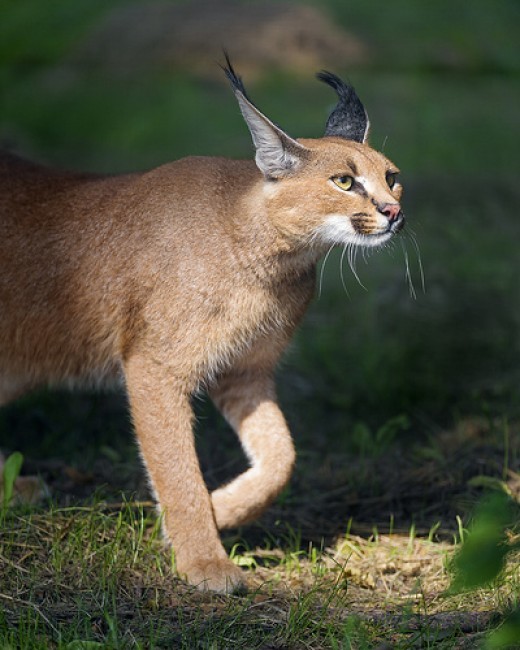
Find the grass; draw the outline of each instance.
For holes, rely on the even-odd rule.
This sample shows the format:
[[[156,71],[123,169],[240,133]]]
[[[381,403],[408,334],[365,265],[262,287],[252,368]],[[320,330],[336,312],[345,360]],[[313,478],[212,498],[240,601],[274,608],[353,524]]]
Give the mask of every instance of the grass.
[[[512,561],[501,583],[472,595],[447,595],[446,559],[452,545],[417,538],[413,535],[373,535],[370,539],[347,534],[331,548],[255,549],[234,555],[235,561],[247,566],[252,592],[246,597],[224,597],[196,592],[172,576],[172,558],[159,539],[157,518],[140,504],[124,503],[119,509],[102,503],[86,507],[64,508],[53,507],[42,512],[12,512],[9,524],[1,533],[0,643],[5,647],[44,648],[72,648],[79,641],[92,644],[85,647],[274,648],[368,648],[383,640],[395,647],[411,647],[420,641],[423,647],[454,648],[463,639],[476,643],[510,603],[519,585]]]
[[[486,489],[501,490],[520,499],[520,302],[518,292],[519,189],[516,177],[518,84],[517,2],[504,0],[490,10],[486,2],[443,1],[427,7],[402,0],[387,5],[371,0],[355,4],[331,0],[325,3],[334,19],[364,40],[371,56],[355,70],[342,61],[335,71],[350,76],[369,109],[373,139],[402,169],[408,225],[418,240],[427,291],[421,289],[419,261],[411,238],[405,238],[417,295],[414,300],[406,283],[404,254],[400,244],[356,265],[362,289],[339,253],[331,254],[323,270],[323,286],[279,372],[279,394],[295,435],[299,458],[292,484],[258,523],[227,534],[226,547],[247,573],[251,594],[229,598],[197,593],[174,577],[172,555],[162,544],[157,520],[133,442],[124,397],[110,395],[46,393],[29,396],[0,410],[0,450],[24,452],[24,474],[39,474],[50,488],[53,500],[36,507],[6,509],[0,531],[0,647],[47,648],[414,648],[476,648],[519,601],[518,559],[510,553],[505,573],[488,587],[464,594],[447,593],[449,559],[468,528],[473,506]],[[107,10],[106,3],[57,0],[51,12],[43,2],[27,0],[3,5],[0,29],[0,138],[28,155],[59,165],[108,172],[147,167],[188,154],[251,156],[250,140],[226,84],[194,78],[189,68],[116,76],[102,69],[64,68],[76,44]],[[296,137],[320,135],[333,97],[315,80],[270,70],[248,85],[258,105]],[[199,456],[208,485],[212,488],[244,468],[244,458],[233,436],[208,402],[197,403]]]
[[[469,594],[448,593],[450,556],[465,534],[467,515],[481,491],[476,478],[494,477],[498,488],[501,481],[515,499],[520,499],[520,478],[517,455],[520,423],[510,423],[506,434],[497,421],[469,420],[439,435],[427,445],[393,440],[370,453],[309,450],[301,456],[291,487],[258,523],[230,533],[224,539],[232,558],[247,572],[250,595],[230,598],[198,593],[174,577],[174,559],[160,538],[160,523],[149,500],[120,500],[121,489],[130,494],[124,477],[140,475],[136,460],[121,473],[121,464],[104,462],[105,475],[95,463],[90,479],[64,462],[34,463],[51,488],[55,501],[38,507],[8,509],[0,533],[0,643],[7,647],[66,648],[78,640],[116,648],[239,648],[371,648],[387,642],[392,647],[476,647],[518,601],[520,590],[516,556],[511,556],[505,573],[488,587]],[[213,451],[217,438],[210,429],[208,445],[200,450],[207,478],[216,482],[237,465],[229,466],[230,450]],[[91,493],[98,486],[94,503]]]

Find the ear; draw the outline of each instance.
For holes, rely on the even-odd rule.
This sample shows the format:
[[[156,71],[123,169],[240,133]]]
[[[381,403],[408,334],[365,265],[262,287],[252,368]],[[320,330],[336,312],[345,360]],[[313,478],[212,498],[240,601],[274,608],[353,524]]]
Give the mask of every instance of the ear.
[[[231,84],[243,116],[250,131],[256,151],[255,162],[266,178],[274,179],[283,177],[298,169],[307,157],[308,150],[288,135],[261,113],[249,99],[246,92],[241,79],[234,71],[227,54],[225,54],[227,66],[223,68]]]
[[[325,136],[335,136],[363,143],[367,142],[370,125],[367,113],[353,86],[344,82],[337,76],[327,71],[323,71],[317,74],[318,79],[333,87],[338,96],[339,100],[336,106],[330,115],[327,122]]]

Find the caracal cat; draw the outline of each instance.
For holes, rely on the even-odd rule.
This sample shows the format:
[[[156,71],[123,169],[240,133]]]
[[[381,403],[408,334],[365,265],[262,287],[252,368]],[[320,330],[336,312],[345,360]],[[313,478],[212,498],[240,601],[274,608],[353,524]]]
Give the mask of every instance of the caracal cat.
[[[146,172],[112,176],[90,175],[47,169],[6,153],[0,156],[0,404],[40,385],[96,385],[122,381],[126,389],[139,446],[163,520],[165,537],[174,547],[179,575],[201,588],[224,592],[244,589],[243,572],[227,557],[217,530],[240,525],[258,516],[287,484],[296,457],[289,430],[277,404],[273,377],[275,366],[314,294],[316,263],[332,245],[380,246],[403,227],[397,166],[366,144],[369,122],[364,108],[352,87],[326,71],[317,76],[336,90],[339,99],[327,122],[324,138],[294,140],[255,108],[228,60],[225,70],[255,145],[256,161],[198,157],[188,157]],[[226,485],[208,494],[195,452],[191,398],[203,386],[238,435],[251,468]]]

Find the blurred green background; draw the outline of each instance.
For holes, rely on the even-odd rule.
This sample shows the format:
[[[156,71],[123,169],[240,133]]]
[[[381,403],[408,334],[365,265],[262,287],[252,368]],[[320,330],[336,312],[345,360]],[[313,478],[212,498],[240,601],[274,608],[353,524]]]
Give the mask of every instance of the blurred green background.
[[[258,106],[295,137],[320,137],[335,97],[313,75],[324,66],[352,80],[368,110],[372,124],[371,141],[401,167],[408,232],[402,239],[408,253],[417,297],[413,298],[405,278],[405,261],[401,243],[357,263],[363,289],[343,260],[344,289],[340,276],[341,251],[330,256],[323,272],[323,286],[279,372],[280,394],[301,451],[326,447],[355,451],[364,446],[359,437],[385,427],[403,440],[426,438],[470,415],[514,423],[520,415],[520,344],[518,126],[520,52],[518,34],[520,6],[517,0],[438,0],[434,3],[331,0],[293,4],[294,22],[285,15],[287,39],[269,36],[255,10],[275,14],[284,3],[175,2],[80,0],[0,0],[0,139],[3,145],[36,160],[77,169],[110,172],[146,168],[190,154],[252,157],[250,137],[217,63],[220,47],[225,45]],[[0,447],[46,457],[65,455],[69,461],[94,457],[128,439],[129,424],[122,405],[106,397],[74,397],[53,393],[29,398],[0,411]],[[316,20],[316,34],[288,35],[306,5],[323,16],[323,25]],[[149,10],[159,16],[153,27],[172,51],[151,52],[144,17]],[[219,429],[223,426],[208,405],[199,405],[201,428]],[[231,43],[228,31],[218,31],[239,12],[241,38]],[[410,234],[418,241],[425,278],[425,292],[421,289],[420,266]],[[178,9],[170,26],[166,19],[172,6]],[[248,32],[245,8],[252,12]]]

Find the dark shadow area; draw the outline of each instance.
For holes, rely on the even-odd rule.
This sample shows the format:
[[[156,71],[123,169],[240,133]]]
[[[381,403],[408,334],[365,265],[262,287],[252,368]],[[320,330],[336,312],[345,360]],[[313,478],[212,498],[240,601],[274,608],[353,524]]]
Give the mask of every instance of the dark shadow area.
[[[333,443],[324,429],[315,431],[315,445],[310,430],[301,441],[296,430],[298,462],[289,486],[258,522],[224,534],[229,544],[239,541],[247,547],[265,546],[286,548],[297,545],[329,546],[348,532],[365,536],[376,534],[399,533],[452,541],[458,532],[457,515],[465,520],[484,487],[507,485],[512,494],[520,495],[520,421],[509,422],[498,417],[482,416],[462,419],[450,428],[425,431],[416,423],[410,423],[400,436],[399,429],[373,433],[367,428],[354,427],[350,449]],[[49,487],[53,502],[59,507],[104,501],[114,504],[137,501],[153,505],[130,425],[124,398],[119,395],[68,394],[59,392],[28,398],[3,409],[0,419],[0,448],[26,450],[24,474],[39,474]],[[197,440],[201,464],[208,487],[212,489],[231,479],[247,467],[245,458],[232,432],[207,401],[198,405]]]

